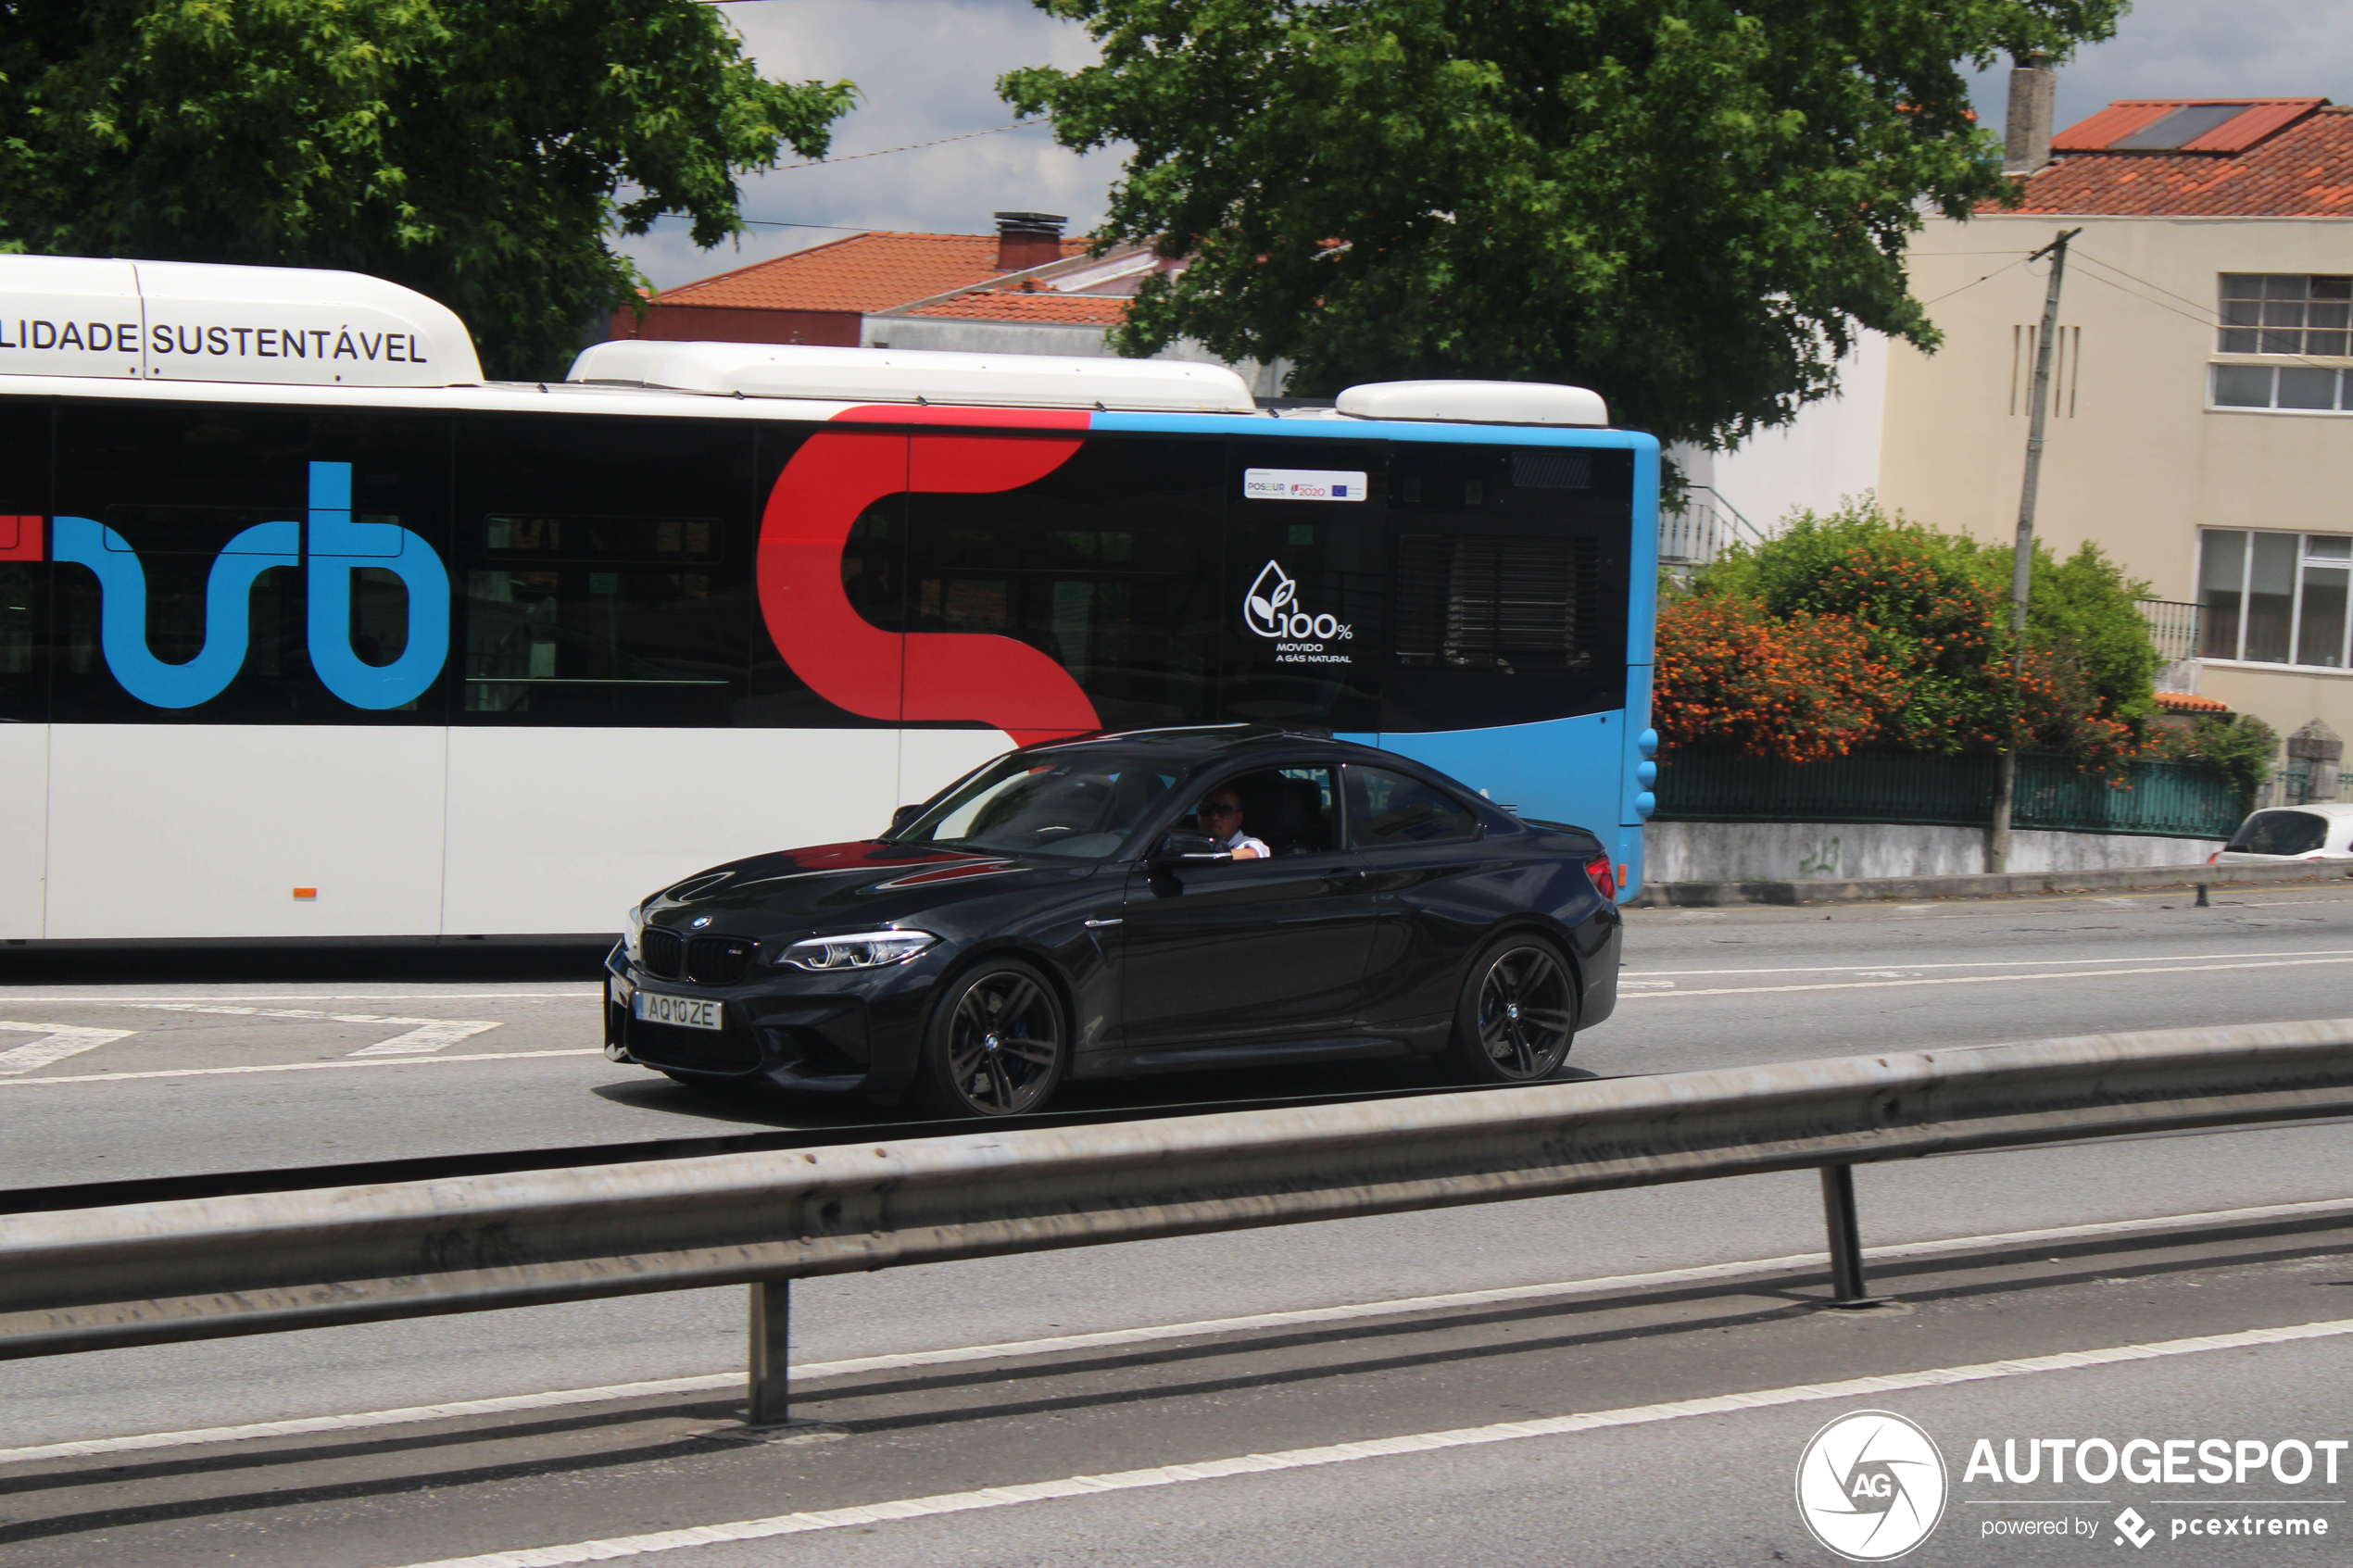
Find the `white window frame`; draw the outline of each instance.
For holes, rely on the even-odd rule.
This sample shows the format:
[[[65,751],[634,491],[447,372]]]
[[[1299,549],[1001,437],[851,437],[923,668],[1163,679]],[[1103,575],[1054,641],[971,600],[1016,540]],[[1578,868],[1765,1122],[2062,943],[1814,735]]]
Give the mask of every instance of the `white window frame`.
[[[2353,595],[2349,595],[2345,628],[2340,635],[2340,661],[2334,665],[2302,664],[2292,657],[2300,649],[2304,607],[2305,572],[2308,567],[2347,570],[2353,579],[2353,534],[2308,533],[2285,529],[2201,528],[2197,598],[2203,614],[2210,615],[2203,570],[2205,538],[2210,535],[2236,535],[2243,541],[2236,633],[2232,655],[2201,655],[2202,661],[2257,670],[2286,670],[2353,676]],[[2284,533],[2298,538],[2286,646],[2291,656],[2287,660],[2258,660],[2246,658],[2253,571],[2253,541],[2257,533]],[[2347,542],[2346,554],[2314,554],[2310,544],[2315,538]]]

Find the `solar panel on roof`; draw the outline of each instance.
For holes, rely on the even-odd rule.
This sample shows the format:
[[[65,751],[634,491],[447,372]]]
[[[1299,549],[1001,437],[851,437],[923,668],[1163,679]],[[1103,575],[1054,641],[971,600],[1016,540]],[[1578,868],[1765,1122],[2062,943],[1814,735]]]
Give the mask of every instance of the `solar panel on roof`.
[[[2164,115],[2145,126],[2109,144],[2109,150],[2176,150],[2246,113],[2251,106],[2246,104],[2188,105]]]

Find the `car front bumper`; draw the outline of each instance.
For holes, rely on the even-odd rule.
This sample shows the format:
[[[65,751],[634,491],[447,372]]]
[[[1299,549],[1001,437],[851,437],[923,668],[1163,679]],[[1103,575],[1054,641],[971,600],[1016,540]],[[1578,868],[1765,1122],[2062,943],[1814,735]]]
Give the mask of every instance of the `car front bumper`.
[[[714,1084],[768,1084],[811,1092],[896,1094],[912,1080],[925,1006],[937,972],[928,953],[913,962],[873,971],[821,975],[795,970],[765,970],[736,986],[716,987],[642,974],[617,947],[607,961],[603,1049],[609,1059]],[[723,1025],[711,1031],[649,1022],[634,1015],[639,989],[719,1003]]]

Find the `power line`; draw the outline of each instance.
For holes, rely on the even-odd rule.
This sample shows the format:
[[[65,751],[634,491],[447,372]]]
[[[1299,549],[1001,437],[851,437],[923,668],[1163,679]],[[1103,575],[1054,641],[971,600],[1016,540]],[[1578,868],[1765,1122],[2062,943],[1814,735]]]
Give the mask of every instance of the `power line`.
[[[1051,124],[1051,120],[1042,119],[1020,121],[998,127],[900,146],[828,158],[816,159],[798,164],[782,165],[767,173],[818,167],[825,167],[860,159],[913,150],[917,150],[1010,131]]]
[[[1948,298],[2025,263],[2029,257],[2027,253],[2017,253],[2017,259],[1975,280],[1922,303],[1922,308]],[[1991,252],[1985,254],[2007,254],[2000,252]]]

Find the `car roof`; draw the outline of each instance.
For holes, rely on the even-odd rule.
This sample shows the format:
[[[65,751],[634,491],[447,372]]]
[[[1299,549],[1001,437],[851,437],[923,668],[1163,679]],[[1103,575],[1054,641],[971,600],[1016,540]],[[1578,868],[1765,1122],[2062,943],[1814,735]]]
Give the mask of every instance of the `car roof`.
[[[1338,739],[1327,731],[1245,723],[1109,732],[1066,740],[1039,743],[1022,750],[1030,755],[1083,755],[1090,751],[1115,751],[1131,756],[1140,751],[1164,755],[1171,765],[1187,771],[1227,759],[1245,759],[1254,755],[1312,750],[1318,755],[1343,761],[1394,762],[1400,759],[1377,748]]]
[[[2249,816],[2265,814],[2271,811],[2285,810],[2301,811],[2334,819],[2353,818],[2353,803],[2340,802],[2313,802],[2301,804],[2277,806],[2260,809]]]

